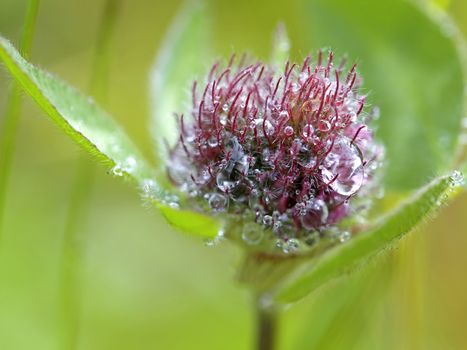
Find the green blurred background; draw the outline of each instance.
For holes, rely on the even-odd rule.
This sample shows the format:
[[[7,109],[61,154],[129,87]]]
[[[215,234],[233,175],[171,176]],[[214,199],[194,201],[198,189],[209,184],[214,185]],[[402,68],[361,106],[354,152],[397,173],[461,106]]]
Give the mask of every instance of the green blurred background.
[[[144,208],[133,190],[97,166],[92,191],[79,225],[82,253],[79,266],[81,298],[79,304],[79,349],[249,349],[252,345],[254,318],[251,308],[252,301],[244,288],[232,282],[235,276],[235,265],[241,256],[235,248],[227,244],[212,248],[204,246],[200,240],[181,235],[169,227],[155,210]],[[460,196],[435,219],[417,230],[396,249],[386,254],[352,277],[335,283],[287,309],[280,321],[280,349],[467,349],[467,198],[465,194]],[[63,323],[60,308],[59,288],[62,256],[62,240],[77,161],[83,155],[62,132],[45,119],[37,107],[25,96],[8,192],[4,235],[0,243],[0,350],[59,349]],[[148,74],[161,41],[180,5],[180,1],[123,0],[117,23],[111,66],[109,98],[106,107],[150,158],[151,142],[148,132]],[[98,27],[104,0],[42,0],[32,52],[32,61],[63,78],[84,91],[88,90]],[[302,36],[303,27],[300,1],[254,1],[241,0],[234,2],[213,2],[218,55],[247,50],[263,58],[269,53],[272,32],[279,21],[284,20],[291,35],[295,54],[299,57],[320,46],[308,47]],[[17,42],[21,31],[27,0],[0,0],[0,32]],[[467,2],[463,0],[439,1],[451,14],[467,36]],[[0,110],[4,109],[10,78],[3,69],[0,74]]]

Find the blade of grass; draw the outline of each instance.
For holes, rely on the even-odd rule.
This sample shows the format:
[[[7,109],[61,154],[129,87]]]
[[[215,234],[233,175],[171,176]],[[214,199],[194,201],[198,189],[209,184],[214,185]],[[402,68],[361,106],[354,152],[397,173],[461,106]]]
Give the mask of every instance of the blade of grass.
[[[6,196],[8,180],[11,170],[12,158],[14,150],[17,131],[18,120],[21,113],[21,87],[15,82],[13,82],[9,96],[7,100],[7,105],[2,133],[0,136],[0,241],[2,236],[4,214],[6,202]],[[30,0],[28,4],[22,36],[20,43],[20,50],[23,56],[28,58],[30,54],[35,26],[40,3],[40,0]]]
[[[80,271],[82,252],[82,244],[78,243],[85,240],[79,224],[86,215],[86,204],[91,193],[94,180],[94,166],[85,155],[81,155],[77,161],[66,224],[63,236],[60,285],[61,305],[60,310],[63,327],[62,336],[62,349],[77,349],[79,345],[79,335],[81,292]],[[90,93],[96,98],[98,102],[105,105],[107,99],[109,74],[113,39],[117,17],[121,4],[121,0],[108,0],[105,4],[98,34],[90,86]]]

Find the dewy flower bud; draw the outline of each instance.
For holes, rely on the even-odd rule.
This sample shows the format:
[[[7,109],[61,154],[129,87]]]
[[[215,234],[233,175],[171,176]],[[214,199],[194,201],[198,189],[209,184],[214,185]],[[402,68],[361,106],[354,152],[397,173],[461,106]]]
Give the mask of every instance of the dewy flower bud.
[[[255,245],[268,240],[287,253],[294,251],[301,245],[312,245],[351,213],[351,207],[363,194],[368,195],[383,153],[382,148],[374,142],[372,132],[367,123],[372,117],[371,113],[364,112],[365,96],[357,93],[361,82],[354,65],[349,71],[333,66],[333,53],[323,62],[321,52],[314,64],[308,56],[301,65],[287,63],[283,72],[279,73],[261,62],[246,64],[242,61],[235,65],[233,56],[225,69],[215,64],[208,75],[201,91],[194,82],[192,92],[192,106],[188,115],[179,115],[180,134],[177,144],[171,149],[168,170],[171,180],[185,192],[196,210],[210,210],[213,215],[223,215],[243,226],[243,238],[247,243]],[[340,240],[347,240],[349,233],[339,235]]]

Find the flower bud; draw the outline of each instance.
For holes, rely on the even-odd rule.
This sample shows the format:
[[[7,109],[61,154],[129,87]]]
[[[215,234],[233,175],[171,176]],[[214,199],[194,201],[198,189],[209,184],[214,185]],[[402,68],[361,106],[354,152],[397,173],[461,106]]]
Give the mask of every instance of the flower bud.
[[[233,57],[224,69],[216,63],[209,73],[201,90],[195,81],[192,92],[192,106],[188,114],[179,116],[179,140],[170,151],[170,161],[167,169],[171,181],[185,192],[195,210],[209,211],[214,215],[222,215],[244,228],[241,236],[246,243],[256,245],[266,240],[287,253],[297,251],[300,246],[313,245],[328,232],[334,232],[343,219],[351,215],[353,203],[362,195],[368,196],[370,188],[374,187],[375,172],[380,165],[383,149],[374,141],[372,131],[368,124],[373,115],[365,111],[366,96],[359,94],[361,82],[355,66],[345,72],[342,65],[334,67],[332,52],[324,63],[321,52],[314,64],[309,56],[300,65],[287,63],[283,72],[277,72],[271,67],[260,62],[235,64]]]

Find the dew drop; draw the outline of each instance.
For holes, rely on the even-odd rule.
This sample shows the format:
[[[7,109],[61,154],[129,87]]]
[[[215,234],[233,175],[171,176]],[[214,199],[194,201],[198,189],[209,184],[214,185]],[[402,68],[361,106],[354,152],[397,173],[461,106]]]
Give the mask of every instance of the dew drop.
[[[298,216],[301,217],[306,215],[307,211],[307,209],[305,203],[301,202],[295,205],[295,209]]]
[[[304,215],[301,215],[301,222],[304,228],[308,230],[314,230],[325,224],[327,220],[329,215],[329,211],[327,205],[323,200],[319,199],[313,199],[306,202],[304,207],[302,206],[299,213]]]
[[[362,158],[356,147],[344,141],[340,141],[335,143],[332,150],[325,159],[323,163],[325,166],[321,169],[323,181],[329,184],[329,187],[339,194],[345,196],[350,196],[357,192],[363,184],[365,177]]]
[[[122,167],[120,163],[117,163],[111,170],[112,174],[116,176],[120,176],[119,177],[123,176],[123,171]]]
[[[355,123],[357,119],[357,114],[355,112],[351,112],[350,114],[349,112],[350,121],[353,123]]]
[[[185,136],[185,140],[187,143],[191,143],[195,141],[196,137],[194,134],[190,134]]]
[[[279,116],[280,120],[284,120],[284,121],[289,119],[290,117],[289,113],[287,112],[289,111],[283,110],[285,111],[281,111],[279,114]]]
[[[263,219],[263,223],[264,225],[269,226],[272,224],[273,220],[272,216],[268,215],[264,215]]]
[[[256,224],[252,223],[248,223],[244,225],[242,232],[242,238],[247,244],[252,245],[256,245],[260,243],[263,238],[264,234],[264,232],[261,228],[261,227]]]
[[[284,132],[285,136],[290,137],[294,135],[294,130],[292,126],[287,126],[284,128]]]
[[[298,239],[294,238],[289,238],[282,246],[282,251],[286,254],[295,253],[299,250],[300,246],[300,242]]]
[[[331,129],[331,125],[329,121],[325,120],[320,120],[318,123],[318,130],[320,130],[322,132],[326,132],[330,130]]]
[[[130,156],[125,159],[125,165],[124,170],[127,172],[131,173],[136,169],[137,163],[136,159],[132,156]]]
[[[220,124],[225,126],[227,122],[227,116],[225,115],[220,115],[219,118],[219,122]]]
[[[276,221],[275,223],[274,221],[273,228],[273,232],[278,233],[279,233],[282,227],[282,222],[280,221]]]
[[[316,158],[314,157],[311,157],[307,158],[306,160],[306,158],[301,161],[300,164],[301,165],[305,168],[308,169],[313,169],[316,165]]]
[[[222,170],[217,174],[216,178],[216,182],[217,186],[221,191],[225,193],[229,192],[238,185],[238,183],[240,182],[231,180],[230,175],[230,173],[226,170]]]
[[[148,200],[157,198],[160,194],[160,189],[155,181],[151,179],[146,179],[142,181],[141,188],[143,193],[142,194],[143,198]],[[173,198],[174,202],[178,200],[178,198]]]
[[[343,243],[347,241],[351,238],[351,233],[347,231],[343,231],[339,236],[338,238],[341,243]]]
[[[251,209],[255,209],[259,202],[259,192],[257,189],[253,189],[250,194],[248,200],[248,204]]]
[[[215,211],[223,211],[227,208],[228,204],[228,198],[221,194],[215,193],[211,195],[210,194],[208,201],[209,207]]]
[[[314,231],[305,237],[305,243],[310,246],[314,246],[315,245],[319,242],[320,238],[319,232],[315,231]]]
[[[314,133],[314,129],[312,125],[310,124],[306,124],[303,129],[303,130],[302,134],[305,139],[311,138],[312,137]]]
[[[229,108],[228,104],[223,104],[222,109],[224,112],[227,112]]]
[[[179,209],[180,207],[178,203],[174,202],[170,202],[169,204],[168,202],[168,206],[173,209]]]
[[[292,83],[290,86],[293,92],[298,92],[299,88],[299,85],[296,83]]]
[[[272,124],[269,120],[265,120],[261,118],[258,118],[254,121],[258,136],[269,136],[273,134],[274,132],[274,128]]]
[[[245,155],[237,161],[235,165],[235,169],[240,173],[246,176],[248,173],[250,165],[250,157]]]
[[[223,229],[221,229],[217,234],[217,236],[212,239],[206,239],[204,242],[206,247],[213,247],[219,245],[225,238],[225,233]]]
[[[204,241],[205,246],[209,247],[213,247],[217,245],[219,243],[214,239],[208,239]]]
[[[208,141],[208,146],[212,148],[216,147],[218,146],[218,142],[216,137],[211,137]]]
[[[143,179],[142,186],[143,192],[149,194],[155,189],[156,185],[156,183],[151,179],[145,179],[144,181]]]
[[[455,170],[450,177],[450,183],[452,187],[461,186],[464,184],[464,178],[463,174],[459,171]]]

